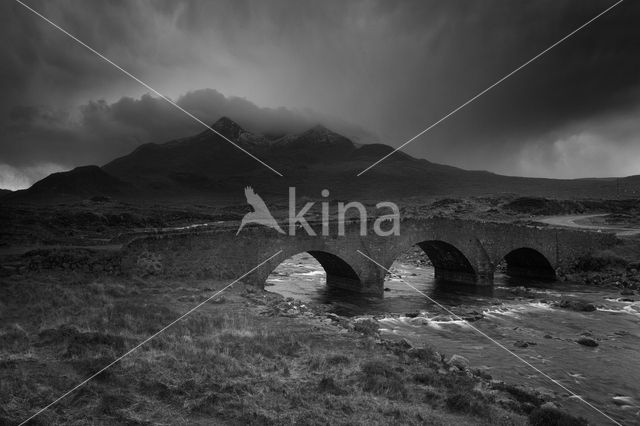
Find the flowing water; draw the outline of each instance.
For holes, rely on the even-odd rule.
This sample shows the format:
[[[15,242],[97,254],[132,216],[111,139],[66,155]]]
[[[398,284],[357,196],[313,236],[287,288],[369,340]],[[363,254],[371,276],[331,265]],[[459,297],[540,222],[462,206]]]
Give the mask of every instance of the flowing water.
[[[593,424],[607,424],[608,420],[490,340],[475,331],[476,327],[525,360],[623,424],[640,424],[640,297],[622,297],[616,291],[563,282],[543,283],[518,281],[499,274],[492,289],[435,282],[432,267],[396,262],[385,284],[386,290],[382,299],[326,289],[324,269],[307,253],[290,258],[281,264],[269,278],[267,290],[300,300],[329,304],[332,312],[345,316],[376,315],[382,327],[381,334],[402,336],[416,346],[430,345],[445,355],[459,354],[469,359],[473,367],[483,369],[497,379],[516,384],[522,384],[564,396],[561,400],[562,407],[573,414],[587,418]],[[554,307],[548,302],[561,299],[583,299],[596,305],[598,310],[591,312],[578,312]],[[472,322],[457,320],[401,281],[406,281],[439,303]],[[598,341],[599,346],[594,348],[577,344],[575,340],[586,336]],[[514,347],[516,341],[526,342],[528,347]]]

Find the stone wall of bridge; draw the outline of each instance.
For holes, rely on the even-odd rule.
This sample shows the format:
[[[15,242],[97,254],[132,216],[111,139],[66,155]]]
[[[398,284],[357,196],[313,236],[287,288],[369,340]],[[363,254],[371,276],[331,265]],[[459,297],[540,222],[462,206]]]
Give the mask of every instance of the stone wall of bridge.
[[[246,227],[238,236],[228,230],[202,230],[189,232],[151,235],[135,239],[124,247],[123,262],[123,270],[135,274],[154,273],[177,277],[191,277],[221,279],[228,279],[241,277],[267,259],[273,258],[242,279],[243,282],[263,286],[267,278],[280,263],[296,254],[308,252],[321,263],[327,274],[327,284],[365,293],[376,293],[379,289],[370,287],[382,280],[384,276],[378,268],[372,268],[356,250],[367,250],[359,233],[359,227],[347,225],[345,236],[310,236],[300,229],[297,236],[282,235],[271,229],[257,226]],[[149,270],[147,264],[155,265]]]
[[[553,275],[554,271],[570,265],[579,258],[593,252],[616,244],[617,239],[611,234],[556,228],[441,218],[402,221],[399,236],[380,237],[374,234],[370,223],[366,236],[360,235],[360,224],[347,224],[344,237],[336,232],[328,236],[320,235],[321,227],[314,227],[318,236],[310,236],[300,228],[295,236],[283,235],[269,228],[254,226],[243,229],[237,237],[234,230],[195,230],[187,232],[144,236],[134,240],[125,247],[123,257],[123,269],[132,273],[156,273],[180,277],[205,277],[217,279],[236,279],[240,277],[243,282],[262,286],[271,272],[284,260],[298,253],[308,252],[321,263],[327,274],[327,285],[365,293],[382,294],[386,271],[360,254],[364,253],[388,269],[399,256],[417,245],[425,251],[433,263],[436,277],[448,280],[483,285],[492,285],[495,268],[506,257],[509,272],[515,275],[538,276]],[[273,256],[267,263],[246,274],[259,264]]]

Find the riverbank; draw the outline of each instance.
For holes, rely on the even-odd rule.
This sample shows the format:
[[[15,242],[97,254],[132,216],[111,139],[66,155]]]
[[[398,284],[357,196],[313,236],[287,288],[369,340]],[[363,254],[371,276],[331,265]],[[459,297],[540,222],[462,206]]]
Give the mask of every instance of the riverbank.
[[[308,255],[295,256],[280,265],[268,281],[268,290],[306,302],[321,303],[334,313],[354,317],[374,315],[382,325],[381,334],[385,338],[405,339],[416,345],[431,345],[443,353],[463,355],[474,366],[503,381],[527,385],[543,393],[553,394],[563,408],[596,424],[601,424],[605,418],[578,400],[562,393],[561,389],[471,327],[475,327],[622,423],[636,424],[640,414],[638,400],[637,354],[640,349],[640,336],[637,331],[640,301],[626,290],[567,281],[541,282],[514,279],[502,274],[496,274],[496,283],[494,287],[464,286],[435,280],[433,268],[420,251],[408,252],[392,266],[390,275],[386,281],[384,299],[350,296],[326,288],[323,268]],[[461,322],[417,292],[414,288],[466,320]]]
[[[620,238],[618,245],[611,248],[594,253],[590,256],[580,259],[571,269],[564,271],[559,271],[558,278],[562,281],[569,281],[602,288],[618,289],[624,295],[634,295],[636,291],[640,290],[640,236]]]
[[[381,339],[377,322],[372,318],[350,319],[327,313],[324,306],[288,300],[238,283],[38,416],[35,424],[239,424],[528,424],[562,418],[580,423],[553,408],[552,396],[493,380],[462,357],[441,355],[433,348],[412,346],[406,341]],[[25,419],[212,294],[225,284],[201,280],[175,282],[158,279],[129,279],[76,272],[50,271],[4,275],[0,282],[0,424],[16,424]]]

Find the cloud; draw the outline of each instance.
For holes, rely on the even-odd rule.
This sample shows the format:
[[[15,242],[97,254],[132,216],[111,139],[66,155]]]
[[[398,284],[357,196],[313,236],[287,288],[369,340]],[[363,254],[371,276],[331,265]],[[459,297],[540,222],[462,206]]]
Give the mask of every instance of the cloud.
[[[59,165],[50,163],[42,163],[36,166],[28,167],[16,168],[7,164],[0,164],[0,189],[18,190],[28,188],[34,182],[52,173],[61,172],[67,169]]]
[[[218,114],[228,115],[254,130],[279,133],[320,121],[352,136],[374,134],[383,142],[396,147],[612,4],[607,1],[542,0],[523,3],[510,0],[464,1],[402,1],[367,0],[341,1],[176,0],[96,2],[89,7],[83,0],[30,0],[29,4],[164,94],[176,99],[209,122]],[[520,175],[543,169],[551,176],[615,173],[620,170],[603,162],[595,171],[582,150],[569,168],[554,160],[533,166],[538,151],[557,155],[588,143],[608,148],[611,158],[625,159],[635,151],[612,129],[597,132],[589,129],[606,122],[615,123],[640,107],[639,2],[625,2],[408,146],[407,153],[441,163]],[[0,7],[0,94],[0,159],[16,168],[47,162],[69,166],[103,161],[127,152],[137,144],[182,136],[200,130],[185,118],[146,94],[145,89],[14,2],[1,2]],[[577,135],[586,135],[580,144],[567,142]]]
[[[68,168],[85,164],[103,164],[128,153],[140,144],[150,142],[160,143],[194,134],[203,131],[203,126],[162,99],[147,94],[138,98],[124,97],[110,104],[104,100],[90,101],[73,110],[56,109],[46,106],[15,107],[11,111],[4,127],[0,129],[3,142],[0,146],[0,156],[7,165],[0,172],[0,178],[15,187],[42,177],[55,165],[55,169]],[[228,116],[250,131],[275,136],[300,132],[318,124],[324,124],[358,141],[372,142],[376,140],[375,136],[361,128],[338,118],[305,110],[293,110],[285,108],[262,108],[245,99],[234,97],[227,97],[214,89],[203,89],[187,93],[177,99],[176,103],[205,122],[212,124],[222,116]]]
[[[513,153],[512,170],[521,171],[528,176],[543,177],[574,178],[578,176],[600,177],[640,175],[640,122],[637,118],[640,114],[640,108],[623,115],[576,123],[524,144],[519,152]]]

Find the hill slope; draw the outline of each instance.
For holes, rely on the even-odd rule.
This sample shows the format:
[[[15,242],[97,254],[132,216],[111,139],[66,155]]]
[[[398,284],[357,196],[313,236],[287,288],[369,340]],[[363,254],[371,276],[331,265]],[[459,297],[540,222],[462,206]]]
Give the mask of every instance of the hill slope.
[[[70,198],[83,198],[93,196],[110,196],[122,194],[126,194],[127,184],[119,179],[109,174],[99,167],[94,165],[78,167],[70,171],[54,173],[37,182],[27,189],[10,193],[3,198],[10,201],[53,201]]]

